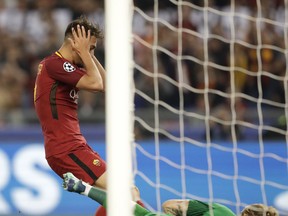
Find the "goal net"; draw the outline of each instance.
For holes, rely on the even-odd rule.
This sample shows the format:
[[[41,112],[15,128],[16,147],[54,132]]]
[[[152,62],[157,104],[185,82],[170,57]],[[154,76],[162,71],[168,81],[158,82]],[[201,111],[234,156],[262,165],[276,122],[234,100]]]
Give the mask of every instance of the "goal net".
[[[133,165],[133,172],[136,185],[140,187],[141,195],[148,208],[161,212],[161,203],[168,199],[177,199],[184,198],[224,204],[239,214],[246,204],[261,203],[275,206],[282,213],[287,215],[288,209],[287,131],[286,122],[288,117],[287,108],[288,102],[287,75],[288,45],[288,0],[266,1],[257,0],[243,1],[235,0],[217,1],[151,0],[149,1],[134,1],[133,14],[134,84],[135,123],[134,127],[135,135]]]

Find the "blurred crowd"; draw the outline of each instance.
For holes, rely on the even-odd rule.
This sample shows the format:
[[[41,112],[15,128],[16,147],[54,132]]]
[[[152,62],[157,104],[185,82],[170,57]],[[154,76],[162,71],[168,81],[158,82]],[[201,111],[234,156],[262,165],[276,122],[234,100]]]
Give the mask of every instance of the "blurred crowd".
[[[184,122],[196,113],[202,115],[208,112],[210,116],[211,137],[231,138],[231,125],[235,124],[236,137],[241,139],[241,131],[239,125],[241,121],[246,123],[272,125],[279,128],[277,119],[285,114],[285,80],[287,68],[286,63],[286,54],[287,39],[285,22],[288,5],[281,1],[248,1],[244,0],[230,1],[208,1],[182,1],[182,7],[176,7],[170,6],[158,11],[152,8],[145,12],[148,16],[143,15],[143,11],[136,9],[134,16],[134,30],[135,34],[134,41],[134,58],[137,66],[135,72],[136,93],[135,101],[136,107],[154,107],[153,100],[161,101],[159,107],[166,109],[179,108],[184,117]],[[204,119],[199,123],[196,118],[192,118],[197,127],[205,127]],[[188,125],[184,124],[184,128],[192,124],[188,121]],[[264,110],[261,114],[259,109]]]
[[[74,0],[0,0],[0,101],[0,125],[11,124],[21,124],[26,122],[29,117],[33,116],[33,90],[37,67],[39,62],[45,57],[58,50],[64,38],[64,32],[68,23],[83,14],[103,26],[103,1],[85,0],[80,1]],[[83,113],[89,115],[92,111],[95,101],[92,96],[83,95],[83,100],[80,105]],[[103,46],[100,41],[96,56],[103,62]]]
[[[155,8],[154,0],[145,1],[135,0],[134,5],[133,23],[134,41],[134,75],[136,91],[135,98],[136,108],[147,108],[155,106],[150,102],[156,99],[174,108],[205,111],[205,104],[209,103],[211,115],[224,121],[231,119],[231,105],[235,108],[237,119],[243,120],[245,109],[258,106],[257,98],[262,98],[263,107],[282,107],[278,104],[285,104],[284,80],[286,73],[286,54],[287,38],[285,18],[288,5],[281,0],[267,1],[246,0],[212,1],[182,1],[181,7],[169,0],[157,1],[159,5]],[[0,0],[0,125],[25,123],[25,118],[33,108],[33,90],[37,65],[42,58],[56,51],[62,42],[65,29],[69,22],[80,15],[84,14],[98,23],[104,31],[104,0]],[[80,114],[90,116],[96,108],[104,108],[104,95],[96,96],[86,93],[81,94],[79,104]],[[104,65],[104,42],[101,42],[95,54]],[[265,103],[266,99],[273,103]],[[121,34],[121,26],[118,33]]]
[[[133,28],[142,39],[135,39],[135,62],[141,66],[140,70],[152,72],[157,71],[159,78],[159,93],[162,100],[174,106],[179,106],[179,91],[177,83],[181,80],[185,106],[197,106],[197,103],[203,99],[203,95],[199,94],[199,89],[208,88],[212,90],[218,90],[225,93],[241,92],[255,98],[261,97],[277,102],[284,103],[283,79],[286,73],[285,40],[285,6],[278,1],[261,1],[261,11],[255,1],[240,1],[235,1],[234,10],[230,4],[218,8],[209,1],[210,10],[205,15],[202,7],[185,4],[180,12],[170,8],[159,12],[156,33],[152,22],[147,21],[141,26]],[[153,96],[153,75],[149,76],[139,72],[139,87],[146,89],[148,95]],[[222,103],[227,99],[211,90],[210,100],[212,108]],[[257,105],[254,100],[246,100],[245,105],[250,106]],[[176,82],[176,84],[166,78],[162,78],[164,74]],[[156,54],[153,47],[156,43],[159,47]],[[155,58],[157,62],[157,68],[155,68]],[[259,92],[260,87],[263,92]],[[181,16],[182,21],[179,22]]]

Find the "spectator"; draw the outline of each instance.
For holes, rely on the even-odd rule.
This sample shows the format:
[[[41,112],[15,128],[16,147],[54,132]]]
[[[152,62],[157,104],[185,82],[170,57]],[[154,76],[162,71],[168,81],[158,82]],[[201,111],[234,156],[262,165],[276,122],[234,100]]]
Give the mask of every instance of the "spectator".
[[[259,5],[254,1],[248,1],[240,0],[235,2],[235,10],[231,9],[230,1],[224,1],[214,0],[209,2],[209,9],[205,15],[202,3],[196,4],[190,1],[185,1],[180,12],[177,4],[160,2],[156,21],[154,12],[153,1],[148,1],[142,8],[140,1],[135,1],[135,7],[133,20],[134,42],[134,61],[137,66],[134,70],[135,87],[154,100],[157,90],[160,100],[173,107],[178,108],[180,104],[180,93],[183,93],[184,105],[185,110],[198,110],[198,105],[203,103],[204,88],[209,86],[209,102],[211,113],[217,113],[218,108],[224,106],[227,102],[225,98],[214,92],[218,91],[224,93],[231,88],[231,83],[235,84],[235,91],[250,96],[241,100],[245,107],[255,107],[261,89],[264,99],[272,100],[281,103],[285,103],[284,77],[286,72],[285,43],[285,25],[285,12],[282,1],[264,2]],[[2,114],[9,110],[16,110],[23,115],[26,109],[31,109],[33,105],[33,86],[36,70],[35,66],[43,56],[47,56],[59,46],[59,37],[64,26],[80,14],[85,14],[102,25],[104,21],[104,0],[69,1],[65,0],[10,0],[0,0],[0,73],[1,91],[0,108],[2,115],[1,121],[9,123],[9,115]],[[95,106],[104,108],[105,101],[85,93],[79,101],[80,114],[88,118],[93,115]],[[151,107],[154,105],[136,93],[135,102],[137,107]],[[104,53],[103,44],[97,44],[99,52],[95,55],[104,63]],[[261,9],[263,19],[257,19]],[[232,71],[234,75],[234,82],[230,80]],[[13,88],[6,83],[12,83],[13,79]],[[264,19],[270,19],[274,22],[268,22]],[[180,36],[183,43],[178,43]],[[217,10],[224,13],[216,13]],[[160,89],[154,89],[156,85]],[[8,118],[4,121],[3,116]]]

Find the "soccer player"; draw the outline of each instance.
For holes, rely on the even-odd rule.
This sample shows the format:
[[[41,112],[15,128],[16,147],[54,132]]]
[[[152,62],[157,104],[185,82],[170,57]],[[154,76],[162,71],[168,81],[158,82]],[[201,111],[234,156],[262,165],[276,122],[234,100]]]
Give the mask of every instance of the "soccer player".
[[[81,17],[73,21],[67,26],[63,43],[61,47],[56,52],[42,60],[39,65],[34,91],[34,101],[35,107],[42,129],[45,145],[45,157],[52,170],[62,178],[64,173],[71,171],[79,178],[90,184],[102,188],[106,188],[106,163],[96,151],[95,153],[87,143],[80,130],[77,112],[78,93],[80,89],[93,92],[102,92],[105,88],[105,70],[94,55],[98,39],[102,38],[102,33],[98,26],[90,21],[82,15]]]
[[[173,215],[181,215],[186,212],[187,213],[183,215],[192,216],[197,215],[201,216],[203,215],[207,216],[210,215],[209,212],[209,204],[207,203],[196,200],[180,200],[174,199],[176,200],[169,200],[163,203],[162,206],[165,213]],[[242,216],[279,216],[278,212],[274,207],[268,206],[261,204],[253,204],[247,206],[242,210],[241,215]],[[214,203],[212,204],[213,212],[214,216],[236,216],[230,209],[220,204]]]
[[[81,180],[75,177],[72,173],[68,172],[68,173],[63,174],[63,185],[62,185],[64,189],[70,192],[75,192],[89,197],[97,202],[105,208],[107,208],[106,197],[106,191],[94,186],[92,186]],[[153,213],[146,209],[141,206],[132,200],[131,203],[134,213],[135,216],[157,216],[155,215],[162,216],[170,216],[172,215],[163,214],[159,214]]]
[[[152,216],[156,215],[165,216],[184,216],[182,215],[191,216],[210,216],[210,208],[208,203],[203,202],[196,200],[175,200],[177,199],[164,202],[162,206],[165,214],[159,214],[153,213],[142,207],[136,203],[132,201],[132,205],[134,210],[134,216]],[[75,192],[87,196],[102,205],[106,208],[106,192],[96,187],[91,186],[85,182],[75,177],[72,173],[68,172],[63,175],[63,188],[70,192]],[[279,214],[275,208],[266,206],[262,204],[253,204],[245,207],[241,213],[241,216],[279,216]],[[228,207],[213,202],[212,207],[214,216],[236,216]]]
[[[212,203],[210,206],[208,203],[199,201],[198,200],[194,200],[172,199],[174,200],[169,200],[164,202],[162,205],[163,210],[166,214],[173,215],[181,216],[183,215],[192,216],[197,215],[202,216],[210,215],[210,208],[213,209],[213,215],[216,216],[236,216],[230,209],[223,205],[216,203]]]

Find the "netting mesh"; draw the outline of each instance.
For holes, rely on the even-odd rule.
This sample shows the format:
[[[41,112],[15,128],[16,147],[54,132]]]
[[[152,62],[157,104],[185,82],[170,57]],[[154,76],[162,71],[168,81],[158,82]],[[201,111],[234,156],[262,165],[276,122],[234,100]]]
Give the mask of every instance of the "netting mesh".
[[[288,1],[262,1],[258,0],[248,1],[186,1],[182,0],[159,1],[155,0],[147,3],[146,7],[136,2],[134,6],[133,27],[135,103],[135,143],[134,174],[136,180],[143,181],[152,188],[155,200],[145,200],[151,208],[160,210],[162,202],[169,198],[188,198],[219,202],[230,206],[237,214],[247,204],[254,202],[275,205],[276,196],[287,189],[287,130],[286,125],[287,115],[287,29]],[[141,167],[142,163],[151,163],[152,174]],[[150,143],[148,147],[141,142],[148,139]],[[166,170],[174,174],[168,176]],[[195,187],[205,188],[198,191]],[[280,178],[277,172],[282,173]]]

